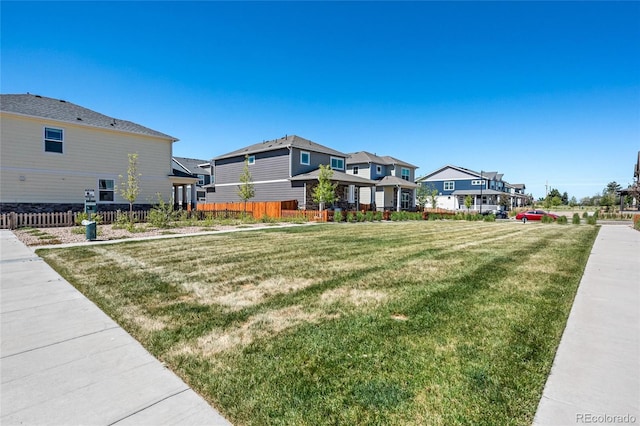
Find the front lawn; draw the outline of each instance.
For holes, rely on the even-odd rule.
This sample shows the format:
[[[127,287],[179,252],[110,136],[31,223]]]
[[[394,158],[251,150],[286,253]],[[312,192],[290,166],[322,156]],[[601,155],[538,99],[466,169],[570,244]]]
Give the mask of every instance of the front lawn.
[[[332,224],[295,228],[274,228],[253,232],[37,251],[54,267],[235,424],[436,424],[531,424],[580,279],[598,228],[589,226],[441,221],[398,223]]]

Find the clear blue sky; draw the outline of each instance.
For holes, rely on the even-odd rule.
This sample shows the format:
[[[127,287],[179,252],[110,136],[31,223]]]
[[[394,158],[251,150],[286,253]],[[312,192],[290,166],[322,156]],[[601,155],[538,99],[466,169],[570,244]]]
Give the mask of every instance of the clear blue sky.
[[[206,159],[264,140],[295,134],[345,152],[365,150],[382,155],[391,155],[419,166],[418,176],[450,164],[476,170],[499,171],[509,183],[523,183],[536,198],[544,196],[546,184],[578,199],[598,193],[612,180],[625,187],[633,181],[633,169],[640,146],[640,2],[323,2],[48,2],[38,3],[1,1],[1,92],[38,94],[66,100],[117,118],[130,120],[181,139],[174,146],[174,155]]]

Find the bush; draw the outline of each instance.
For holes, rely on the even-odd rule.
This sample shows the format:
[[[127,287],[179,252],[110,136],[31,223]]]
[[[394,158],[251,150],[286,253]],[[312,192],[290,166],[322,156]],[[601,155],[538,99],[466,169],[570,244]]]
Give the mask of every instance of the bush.
[[[355,221],[355,217],[353,213],[351,212],[347,212],[346,215],[346,221],[349,222],[353,222]]]
[[[563,225],[568,223],[568,218],[565,216],[563,215],[558,217],[557,222],[559,224],[563,224]]]
[[[586,211],[585,211],[582,216],[584,219],[587,219],[589,216],[588,212]]]
[[[592,225],[596,225],[597,221],[597,217],[594,213],[594,215],[590,216],[587,217],[587,224]]]
[[[370,211],[367,211],[365,214],[365,220],[371,222],[375,220],[374,212]]]
[[[580,215],[578,213],[574,213],[572,219],[572,224],[579,225],[581,222]]]
[[[148,222],[153,226],[159,228],[168,228],[171,222],[175,220],[176,211],[175,212],[172,204],[165,202],[158,193],[158,204],[153,207],[150,211],[148,217]]]
[[[554,221],[552,217],[548,216],[542,216],[541,223],[553,223]]]
[[[359,210],[356,214],[356,220],[359,222],[364,222],[366,217],[364,213],[360,211]]]
[[[483,217],[483,220],[486,222],[495,222],[496,218],[497,217],[493,214],[488,214]]]
[[[336,211],[334,212],[333,221],[336,222],[342,222],[344,218],[343,215],[344,214],[340,211]]]
[[[103,218],[100,214],[96,213],[92,213],[90,218],[89,218],[87,213],[85,212],[81,212],[76,215],[75,220],[75,224],[79,226],[80,225],[82,225],[82,221],[85,220],[89,220],[94,221],[98,224],[102,224]]]

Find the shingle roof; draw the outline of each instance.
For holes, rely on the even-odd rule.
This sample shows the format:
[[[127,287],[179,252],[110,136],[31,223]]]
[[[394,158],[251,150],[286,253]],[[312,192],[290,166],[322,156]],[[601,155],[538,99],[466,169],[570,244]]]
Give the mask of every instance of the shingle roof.
[[[365,151],[358,151],[360,152],[350,153],[346,163],[348,164],[371,163],[383,165],[393,165],[397,164],[403,166],[414,168],[417,168],[417,166],[411,164],[400,160],[394,157],[388,156],[378,156],[369,152]]]
[[[376,182],[372,180],[349,174],[335,170],[333,170],[331,181],[353,184],[357,184],[361,186],[375,186]],[[288,179],[291,181],[300,181],[319,180],[319,175],[320,169],[316,169],[310,172],[299,174]]]
[[[282,138],[258,143],[215,157],[214,160],[218,160],[243,155],[249,155],[261,152],[271,151],[283,148],[295,147],[300,149],[342,157],[347,157],[347,154],[338,151],[295,135],[289,135]]]
[[[399,186],[405,188],[418,188],[420,185],[410,181],[405,180],[395,176],[386,176],[379,180],[376,186],[384,187],[385,186],[392,186],[394,187]]]
[[[129,121],[113,118],[74,104],[67,101],[30,94],[1,94],[0,99],[0,111],[33,117],[39,117],[58,121],[121,131],[177,141],[177,138],[151,129]]]
[[[204,160],[180,157],[175,157],[174,155],[173,160],[189,172],[195,175],[202,174],[206,172],[206,171],[198,165],[207,163],[209,162]]]

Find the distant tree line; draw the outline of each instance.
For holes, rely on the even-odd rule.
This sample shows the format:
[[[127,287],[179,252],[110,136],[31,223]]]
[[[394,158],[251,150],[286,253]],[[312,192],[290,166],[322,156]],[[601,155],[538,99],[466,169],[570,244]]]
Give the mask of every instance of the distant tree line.
[[[579,206],[595,206],[604,208],[608,210],[615,206],[619,206],[621,203],[625,206],[631,206],[634,198],[640,197],[640,191],[636,194],[625,195],[621,201],[620,189],[622,189],[621,185],[614,181],[606,185],[602,192],[589,197],[583,197],[578,201],[574,196],[569,198],[568,192],[560,193],[559,189],[553,188],[549,191],[546,197],[542,197],[538,199],[546,208],[550,208],[565,205],[572,207]]]

